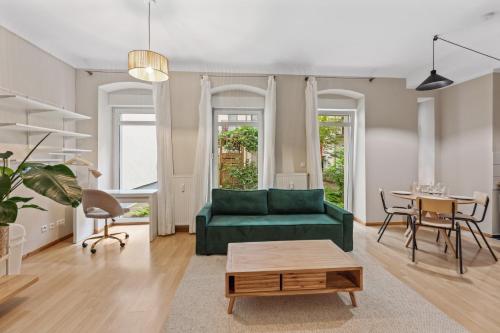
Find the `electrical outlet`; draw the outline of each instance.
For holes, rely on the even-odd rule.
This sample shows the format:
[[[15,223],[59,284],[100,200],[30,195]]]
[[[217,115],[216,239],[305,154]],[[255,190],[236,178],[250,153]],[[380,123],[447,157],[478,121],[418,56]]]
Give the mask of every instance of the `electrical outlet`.
[[[65,220],[63,219],[59,219],[61,220],[57,220],[56,223],[58,226],[63,225],[65,224]]]
[[[50,231],[51,230],[55,229],[55,223],[50,223],[49,226]]]
[[[44,233],[48,231],[48,225],[42,225],[41,228],[41,232]]]

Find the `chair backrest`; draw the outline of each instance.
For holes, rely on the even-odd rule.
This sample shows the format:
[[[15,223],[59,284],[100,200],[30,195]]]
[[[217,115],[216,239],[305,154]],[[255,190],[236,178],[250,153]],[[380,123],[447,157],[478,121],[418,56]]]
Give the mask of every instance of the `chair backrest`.
[[[387,213],[387,207],[385,199],[385,194],[383,189],[381,188],[379,188],[379,192],[381,199],[384,211]]]
[[[486,193],[475,191],[474,190],[473,195],[473,196],[475,204],[472,214],[473,215],[475,215],[477,209],[477,205],[479,205],[483,206],[483,213],[481,219],[477,222],[482,222],[485,218],[486,214],[489,204],[489,197]]]
[[[473,193],[473,197],[475,202],[480,205],[485,206],[488,204],[489,200],[488,194],[476,191],[474,192]]]
[[[91,209],[96,208],[103,210],[110,214],[113,218],[124,214],[124,211],[120,204],[114,197],[107,193],[103,191],[92,189],[83,189],[82,202],[83,210],[86,215]]]
[[[417,200],[417,207],[419,210],[419,212],[425,212],[438,215],[448,214],[452,216],[452,220],[454,220],[457,206],[456,201],[451,199],[441,199],[420,197]]]

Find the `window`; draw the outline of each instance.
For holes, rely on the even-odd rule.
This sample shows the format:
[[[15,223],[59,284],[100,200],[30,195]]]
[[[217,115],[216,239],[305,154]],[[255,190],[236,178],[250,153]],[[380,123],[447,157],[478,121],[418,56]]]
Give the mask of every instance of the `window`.
[[[352,127],[354,115],[354,110],[336,110],[320,109],[318,117],[319,125],[321,160],[323,175],[323,180],[326,200],[345,208],[350,209],[351,199],[352,160],[353,134]]]
[[[133,189],[156,188],[157,184],[157,160],[155,118],[154,110],[149,108],[142,109],[114,109],[115,125],[115,161],[118,161],[115,170],[115,183],[121,189]]]
[[[215,188],[238,189],[257,189],[261,175],[262,151],[262,110],[258,110],[218,109],[214,109],[213,134],[213,154],[215,163],[213,169],[213,185]]]

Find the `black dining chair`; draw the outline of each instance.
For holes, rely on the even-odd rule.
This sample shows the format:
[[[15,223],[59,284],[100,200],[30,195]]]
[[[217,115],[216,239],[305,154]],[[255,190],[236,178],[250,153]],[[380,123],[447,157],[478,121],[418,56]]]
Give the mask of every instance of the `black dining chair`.
[[[411,219],[416,215],[417,211],[413,208],[409,207],[410,208],[398,206],[387,207],[384,190],[380,188],[379,191],[384,211],[387,214],[385,219],[378,231],[379,236],[376,242],[380,242],[381,239],[387,227],[391,221],[394,216],[402,216],[406,217],[407,227],[410,227]]]
[[[475,191],[477,192],[473,192],[474,206],[471,214],[467,214],[459,212],[455,214],[455,220],[466,224],[469,230],[472,234],[476,242],[480,248],[482,248],[481,244],[475,234],[471,227],[471,223],[475,226],[478,232],[482,238],[488,249],[495,261],[498,261],[497,257],[494,252],[483,233],[478,224],[484,221],[485,219],[490,200],[487,194]],[[482,208],[482,213],[478,216],[477,214],[479,210],[478,208],[480,205]],[[451,216],[446,216],[449,218]]]
[[[412,220],[411,224],[412,234],[412,262],[415,262],[416,240],[416,234],[420,227],[426,227],[436,229],[441,233],[447,244],[452,245],[449,235],[453,232],[456,233],[454,253],[459,262],[459,268],[460,274],[463,274],[462,246],[461,229],[459,222],[456,219],[456,204],[455,200],[446,199],[424,198],[417,198],[418,215],[417,219]]]

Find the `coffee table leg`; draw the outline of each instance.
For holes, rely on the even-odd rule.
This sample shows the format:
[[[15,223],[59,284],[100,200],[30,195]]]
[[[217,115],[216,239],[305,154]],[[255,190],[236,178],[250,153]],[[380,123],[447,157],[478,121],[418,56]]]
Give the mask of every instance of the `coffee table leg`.
[[[354,292],[349,292],[350,297],[352,305],[354,306],[352,307],[357,307],[357,304]]]
[[[228,314],[232,314],[233,310],[234,303],[235,301],[235,297],[230,297],[229,300],[228,308],[227,312]]]

